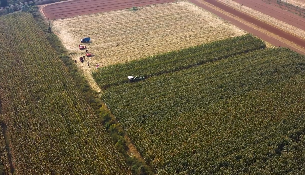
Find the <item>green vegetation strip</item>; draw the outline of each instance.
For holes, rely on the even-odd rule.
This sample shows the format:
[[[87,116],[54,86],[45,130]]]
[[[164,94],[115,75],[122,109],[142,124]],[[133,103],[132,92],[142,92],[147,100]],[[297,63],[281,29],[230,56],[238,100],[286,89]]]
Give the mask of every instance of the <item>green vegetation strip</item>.
[[[0,42],[1,46],[0,53],[3,58],[0,65],[0,92],[1,110],[0,121],[7,126],[6,131],[8,136],[14,174],[112,174],[129,174],[129,169],[125,163],[124,159],[114,147],[114,144],[102,125],[102,120],[96,116],[93,110],[84,99],[79,86],[72,77],[54,49],[49,43],[45,34],[37,24],[31,14],[25,13],[16,13],[0,17]]]
[[[166,73],[177,71],[195,66],[229,57],[230,56],[248,52],[262,48],[265,48],[265,44],[260,40],[248,34],[243,36],[232,38],[227,39],[222,41],[217,41],[209,44],[197,46],[179,51],[171,52],[161,55],[150,57],[146,59],[133,61],[125,64],[119,64],[111,66],[100,68],[97,72],[93,73],[94,78],[101,88],[107,88],[113,85],[118,85],[123,83],[128,82],[127,76],[140,76],[149,77]]]
[[[305,173],[305,90],[305,57],[284,48],[261,50],[176,72],[153,77],[144,81],[109,87],[102,97],[127,132],[147,163],[159,174],[294,174]]]

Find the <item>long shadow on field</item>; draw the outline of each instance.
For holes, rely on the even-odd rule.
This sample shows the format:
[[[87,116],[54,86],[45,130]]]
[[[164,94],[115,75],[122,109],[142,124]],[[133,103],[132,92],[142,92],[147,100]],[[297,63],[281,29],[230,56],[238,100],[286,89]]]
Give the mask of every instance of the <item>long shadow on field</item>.
[[[163,74],[171,73],[181,71],[187,69],[188,69],[205,64],[211,63],[232,57],[238,55],[245,54],[257,50],[257,48],[256,48],[245,51],[238,52],[231,54],[227,55],[213,58],[209,60],[203,60],[195,64],[185,65],[187,66],[182,66],[176,69],[165,71],[163,71],[157,72],[151,75],[149,75],[137,76],[141,78],[139,80],[129,81],[127,80],[123,81],[119,81],[115,83],[110,83],[104,86],[102,86],[103,89],[107,89],[113,86],[118,86],[125,83],[135,83],[140,81],[144,81],[149,78],[156,76],[159,76]],[[260,48],[258,49],[263,49],[266,47],[264,46]]]
[[[223,40],[217,41],[210,43],[184,49],[177,51],[170,52],[146,58],[145,59],[132,61],[128,63],[109,66],[100,69],[92,75],[98,84],[102,89],[106,89],[112,86],[115,86],[129,82],[128,81],[127,77],[136,76],[140,79],[137,80],[143,80],[151,77],[183,70],[198,66],[204,64],[214,62],[234,56],[246,53],[265,48],[266,46],[262,41],[251,35],[247,34],[242,36],[230,38]]]

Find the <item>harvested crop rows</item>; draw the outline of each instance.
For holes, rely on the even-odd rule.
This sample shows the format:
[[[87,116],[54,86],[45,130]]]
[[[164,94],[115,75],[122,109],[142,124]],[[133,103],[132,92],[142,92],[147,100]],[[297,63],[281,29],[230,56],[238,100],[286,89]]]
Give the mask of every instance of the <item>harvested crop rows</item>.
[[[187,2],[180,2],[176,3],[162,4],[140,8],[136,11],[125,10],[106,13],[102,13],[60,20],[53,21],[53,29],[61,39],[66,48],[67,47],[76,61],[84,52],[79,51],[77,47],[81,38],[89,35],[92,39],[92,43],[87,45],[89,49],[95,56],[87,60],[91,66],[89,67],[85,64],[78,63],[80,68],[86,70],[88,74],[96,69],[95,65],[105,66],[114,64],[127,62],[133,60],[139,59],[158,54],[189,47],[218,40],[241,35],[246,33],[236,27],[229,24],[209,12],[203,10]],[[81,24],[88,24],[84,28]]]

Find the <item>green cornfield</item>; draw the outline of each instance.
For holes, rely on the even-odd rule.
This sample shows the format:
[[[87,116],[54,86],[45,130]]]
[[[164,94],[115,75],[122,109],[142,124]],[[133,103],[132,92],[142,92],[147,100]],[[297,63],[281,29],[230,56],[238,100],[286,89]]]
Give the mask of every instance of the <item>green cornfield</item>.
[[[102,125],[100,118],[96,116],[93,110],[85,101],[78,86],[68,72],[67,68],[59,58],[59,56],[51,46],[44,33],[36,23],[31,14],[25,13],[15,13],[0,17],[0,42],[1,46],[0,53],[2,57],[0,65],[0,122],[7,127],[6,135],[0,134],[1,138],[6,137],[7,143],[1,142],[0,146],[2,152],[5,143],[9,149],[4,150],[4,154],[11,155],[7,158],[1,155],[1,159],[5,161],[6,169],[9,168],[8,172],[15,174],[111,174],[130,174],[130,171],[125,162],[123,156],[114,148],[114,144]]]
[[[277,49],[263,49],[234,56],[193,67],[152,77],[140,82],[120,84],[108,88],[102,98],[128,134],[147,163],[158,174],[305,174],[305,168],[305,57],[287,49],[281,48]],[[201,51],[201,58],[206,58],[205,52]],[[117,74],[121,74],[120,69],[116,69]]]

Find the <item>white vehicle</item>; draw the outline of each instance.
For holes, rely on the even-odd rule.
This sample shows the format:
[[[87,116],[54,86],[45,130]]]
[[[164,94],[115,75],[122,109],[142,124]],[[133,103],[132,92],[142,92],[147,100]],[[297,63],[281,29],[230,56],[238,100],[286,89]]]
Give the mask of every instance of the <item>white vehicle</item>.
[[[146,79],[145,78],[144,76],[129,76],[127,77],[129,81],[130,82],[134,82],[142,80]]]

